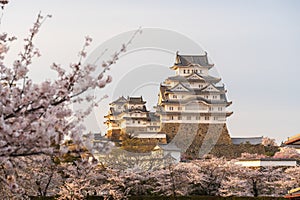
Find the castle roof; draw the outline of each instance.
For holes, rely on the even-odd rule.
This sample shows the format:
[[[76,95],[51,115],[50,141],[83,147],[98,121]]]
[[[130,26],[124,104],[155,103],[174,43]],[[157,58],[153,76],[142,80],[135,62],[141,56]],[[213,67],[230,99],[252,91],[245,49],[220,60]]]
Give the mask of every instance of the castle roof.
[[[175,63],[173,67],[170,68],[172,69],[176,69],[179,67],[177,66],[184,67],[188,67],[192,65],[198,65],[204,67],[210,68],[214,66],[214,65],[209,63],[206,51],[204,55],[181,55],[177,54],[176,57]]]
[[[193,73],[187,76],[183,76],[179,75],[168,77],[167,80],[176,81],[193,82],[203,82],[216,83],[222,80],[221,79],[221,78],[214,77],[209,75],[207,76],[203,76],[195,72],[193,72]]]
[[[145,104],[146,102],[145,100],[144,102],[142,96],[138,97],[128,97],[128,103],[131,104]]]
[[[186,85],[182,83],[184,82],[180,82],[174,86],[170,88],[162,88],[164,89],[160,91],[166,93],[188,93],[197,95],[198,94],[224,94],[226,93],[225,88],[224,86],[216,86],[212,84],[209,84],[202,88],[190,88],[186,86]],[[224,99],[226,99],[226,96],[224,96]]]
[[[192,96],[188,98],[184,99],[164,99],[162,100],[162,104],[175,104],[173,103],[183,104],[190,103],[188,102],[195,101],[202,102],[206,104],[226,104],[227,106],[231,105],[232,102],[228,102],[226,98],[225,99],[226,95],[224,93],[221,98],[223,99],[219,100],[212,100],[208,99],[198,96]]]
[[[284,143],[287,145],[300,144],[300,134],[298,134],[296,135],[288,138],[288,140]]]

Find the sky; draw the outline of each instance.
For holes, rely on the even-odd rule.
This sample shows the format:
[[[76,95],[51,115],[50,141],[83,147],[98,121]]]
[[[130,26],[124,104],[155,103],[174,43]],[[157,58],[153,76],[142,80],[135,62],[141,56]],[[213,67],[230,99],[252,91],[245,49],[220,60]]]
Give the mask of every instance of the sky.
[[[23,44],[22,38],[26,37],[31,26],[39,11],[45,14],[51,14],[53,17],[45,22],[36,40],[36,44],[40,49],[42,56],[34,61],[31,67],[31,77],[37,81],[52,79],[56,74],[49,69],[50,64],[55,62],[67,67],[70,62],[76,62],[78,52],[83,44],[84,36],[89,35],[94,39],[89,51],[93,52],[103,45],[112,41],[122,43],[124,38],[118,36],[141,27],[146,29],[165,30],[175,35],[168,45],[175,51],[176,45],[181,53],[188,53],[190,47],[195,43],[201,46],[203,50],[207,51],[228,91],[228,98],[234,103],[228,108],[235,113],[228,119],[228,126],[231,136],[267,136],[276,139],[279,143],[285,140],[290,136],[300,133],[299,113],[300,91],[298,80],[300,72],[300,62],[299,58],[300,46],[300,1],[294,0],[236,0],[178,1],[174,0],[156,1],[130,0],[132,1],[66,0],[62,1],[56,0],[47,1],[33,0],[20,1],[12,0],[4,9],[0,30],[17,36],[19,40],[12,45],[10,54],[6,61],[9,65],[18,53]],[[115,89],[109,100],[121,95],[137,94],[147,91],[147,101],[155,102],[157,98],[157,84],[165,75],[172,74],[167,68],[174,63],[174,53],[160,51],[156,49],[128,54],[110,72],[116,85],[124,85],[122,81],[129,84],[134,78],[129,77],[135,74],[147,74],[146,78],[153,76],[153,84],[149,80],[142,91],[137,87],[129,94],[123,94]],[[130,68],[136,58],[142,58],[139,62],[134,63],[135,68]],[[111,91],[112,87],[108,88],[103,93]],[[100,112],[105,112],[106,107],[102,107]],[[102,116],[107,113],[101,113],[97,116]],[[176,41],[177,36],[182,39]]]

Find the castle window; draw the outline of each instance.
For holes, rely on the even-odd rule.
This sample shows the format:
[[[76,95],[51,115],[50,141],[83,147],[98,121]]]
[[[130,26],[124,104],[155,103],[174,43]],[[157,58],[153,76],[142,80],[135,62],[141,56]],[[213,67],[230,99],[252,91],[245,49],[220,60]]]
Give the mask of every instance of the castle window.
[[[215,109],[213,107],[209,107],[209,111],[213,111]]]
[[[179,105],[178,110],[182,110],[182,107],[180,106]]]
[[[134,106],[131,106],[131,109],[134,109]]]
[[[213,96],[213,99],[217,99],[217,96]]]
[[[135,122],[135,120],[132,120],[133,125]]]
[[[191,116],[187,116],[187,120],[191,120]]]
[[[169,110],[173,110],[173,107],[169,107]]]
[[[186,72],[186,70],[183,70],[184,75]]]
[[[205,116],[205,120],[209,120],[211,118],[209,116]]]
[[[196,68],[195,72],[197,73],[198,71]]]
[[[202,74],[202,70],[198,70],[200,71],[200,74]]]
[[[190,70],[187,70],[188,75],[190,72]]]
[[[175,118],[172,116],[170,116],[170,119],[173,120]]]
[[[214,120],[218,120],[218,117],[214,117]]]
[[[222,111],[222,107],[218,107],[218,111]]]
[[[200,120],[200,116],[196,116],[196,120]]]
[[[180,116],[178,116],[178,120],[182,120],[182,117]]]
[[[199,88],[202,88],[203,86],[204,85],[199,85]]]
[[[173,95],[173,98],[176,99],[177,97],[177,95]]]
[[[140,124],[140,121],[138,121],[138,124]]]

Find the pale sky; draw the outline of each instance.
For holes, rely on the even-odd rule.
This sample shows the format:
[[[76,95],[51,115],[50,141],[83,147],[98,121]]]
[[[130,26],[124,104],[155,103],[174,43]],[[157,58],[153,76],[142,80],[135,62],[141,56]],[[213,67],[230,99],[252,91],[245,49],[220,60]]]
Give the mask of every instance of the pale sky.
[[[32,66],[32,77],[38,81],[53,77],[54,73],[50,72],[49,66],[53,61],[65,65],[76,59],[77,53],[81,47],[85,35],[90,35],[94,40],[90,49],[92,51],[104,42],[121,33],[134,30],[141,26],[145,28],[158,28],[174,31],[188,37],[206,50],[216,67],[228,91],[228,98],[234,102],[230,108],[235,113],[228,119],[228,126],[232,136],[266,136],[274,138],[279,142],[300,132],[299,114],[300,90],[298,80],[300,72],[300,62],[299,58],[300,46],[300,1],[294,0],[238,0],[176,1],[172,0],[158,1],[135,1],[63,0],[53,0],[49,1],[33,0],[20,1],[12,0],[6,7],[2,20],[1,31],[15,34],[19,39],[11,48],[11,56],[7,58],[7,63],[11,63],[13,56],[17,54],[22,44],[22,39],[28,34],[28,30],[40,10],[45,14],[50,14],[54,16],[44,24],[36,41],[42,55]],[[117,66],[111,71],[114,81],[118,83],[118,70]],[[157,91],[155,91],[148,101],[154,101],[157,97]],[[164,54],[166,59],[173,63],[172,56]]]

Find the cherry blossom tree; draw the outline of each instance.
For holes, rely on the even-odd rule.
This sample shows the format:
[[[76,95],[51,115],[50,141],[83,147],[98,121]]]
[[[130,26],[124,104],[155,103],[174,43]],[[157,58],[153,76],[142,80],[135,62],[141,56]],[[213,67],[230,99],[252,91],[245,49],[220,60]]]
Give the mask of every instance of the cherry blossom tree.
[[[267,146],[278,146],[275,140],[276,139],[274,139],[267,137],[263,137],[262,141],[262,145]]]
[[[194,161],[195,166],[196,165],[200,168],[199,172],[204,174],[205,178],[203,179],[202,183],[198,185],[198,188],[194,188],[198,192],[194,194],[200,195],[204,195],[213,196],[217,194],[219,189],[221,185],[222,180],[226,177],[227,171],[229,164],[227,160],[223,158],[219,158],[211,157],[212,158],[207,158],[200,160],[198,160]]]
[[[272,157],[276,158],[280,158],[285,159],[294,158],[298,159],[300,158],[300,154],[298,153],[296,149],[288,147],[281,147],[279,152],[276,152],[274,156]]]
[[[59,154],[61,144],[67,135],[78,146],[83,145],[82,135],[84,134],[85,128],[82,124],[83,120],[91,113],[93,107],[97,105],[97,101],[103,98],[97,99],[90,95],[82,96],[85,93],[96,88],[103,88],[112,81],[112,76],[106,75],[106,71],[119,59],[119,55],[126,51],[126,47],[130,44],[135,36],[141,31],[139,29],[129,41],[121,46],[119,51],[115,52],[112,56],[110,60],[103,61],[100,72],[96,74],[96,70],[99,66],[92,64],[83,65],[83,60],[87,54],[86,50],[92,41],[88,35],[85,39],[83,47],[79,54],[78,61],[70,64],[69,69],[63,68],[58,63],[53,63],[51,68],[57,72],[57,77],[54,81],[46,80],[40,83],[35,83],[29,75],[30,66],[35,58],[41,55],[34,42],[42,25],[51,15],[43,16],[40,12],[35,22],[29,32],[28,37],[24,39],[24,48],[20,53],[11,66],[4,63],[4,61],[11,44],[17,38],[4,33],[0,33],[0,143],[0,163],[1,171],[0,176],[1,186],[5,186],[10,190],[20,194],[20,188],[17,183],[18,175],[16,171],[10,170],[18,159],[33,156],[41,156],[39,155],[51,156]],[[70,106],[74,103],[84,103],[88,105],[86,110],[73,111]],[[4,5],[8,2],[1,1],[0,4]],[[99,145],[99,152],[103,146]]]
[[[221,186],[219,190],[219,194],[223,196],[255,196],[253,197],[262,196],[280,196],[284,195],[288,191],[288,187],[286,181],[288,177],[284,172],[284,168],[260,168],[254,169],[240,166],[236,166],[229,169],[229,174],[222,182]]]
[[[296,188],[300,187],[300,166],[295,166],[297,167],[292,167],[285,170],[286,175],[287,173],[288,178],[286,182],[286,183],[290,189]]]

